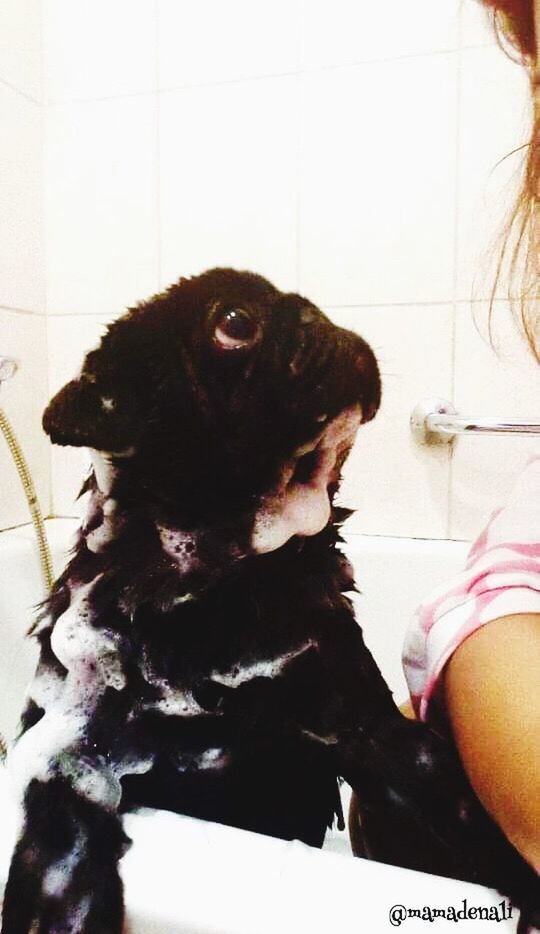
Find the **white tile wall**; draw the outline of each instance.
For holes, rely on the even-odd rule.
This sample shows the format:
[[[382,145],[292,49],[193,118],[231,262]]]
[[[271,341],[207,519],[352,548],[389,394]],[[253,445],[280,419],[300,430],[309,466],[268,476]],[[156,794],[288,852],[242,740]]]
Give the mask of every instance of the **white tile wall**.
[[[50,466],[46,439],[41,429],[41,413],[47,397],[47,355],[44,289],[43,223],[43,172],[42,157],[43,127],[41,97],[41,0],[3,0],[0,9],[0,355],[12,356],[19,360],[19,370],[15,376],[0,387],[0,405],[6,414],[32,473],[39,501],[46,514],[50,508]],[[4,438],[0,435],[0,529],[29,521],[30,515],[21,484]]]
[[[46,142],[46,201],[47,309],[53,313],[113,314],[157,290],[158,280],[157,131],[157,106],[154,94],[138,97],[52,106],[48,110]]]
[[[447,446],[419,449],[409,431],[409,417],[418,400],[434,394],[451,395],[453,336],[453,307],[449,305],[418,306],[329,309],[328,314],[336,324],[354,330],[370,343],[378,359],[383,382],[383,396],[381,408],[374,421],[360,428],[357,441],[345,468],[341,497],[343,504],[358,510],[347,524],[347,531],[387,535],[404,534],[417,537],[446,537],[448,533],[447,520],[447,503],[449,468],[449,451]]]
[[[40,504],[46,514],[49,510],[49,462],[47,440],[41,429],[41,414],[47,399],[47,341],[45,316],[12,311],[0,308],[0,354],[15,357],[19,362],[19,368],[15,376],[1,384],[0,406],[5,412],[20,445],[32,475]],[[7,528],[29,521],[30,516],[22,487],[4,438],[0,433],[0,528]]]
[[[50,397],[79,372],[86,353],[98,345],[101,337],[112,318],[106,315],[83,314],[83,315],[48,315],[49,379]],[[51,451],[52,465],[52,491],[55,513],[64,516],[78,516],[82,514],[84,504],[76,501],[82,482],[88,471],[89,459],[86,449],[53,446]]]
[[[461,57],[460,117],[458,160],[458,238],[457,297],[464,299],[490,297],[501,246],[501,233],[516,199],[524,153],[518,152],[508,158],[504,158],[528,140],[530,129],[528,78],[522,68],[506,58],[498,47],[465,50]],[[503,279],[498,294],[506,296],[505,283]]]
[[[152,91],[156,89],[156,0],[71,0],[43,0],[44,14],[44,62],[47,99],[53,102],[91,99]]]
[[[353,0],[279,0],[264,2],[205,0],[43,0],[46,120],[45,185],[47,299],[51,392],[70,375],[106,320],[175,279],[213,265],[227,264],[259,270],[285,289],[300,289],[344,324],[358,328],[378,351],[385,382],[383,409],[375,422],[362,430],[347,473],[344,497],[360,509],[351,527],[367,532],[424,536],[471,536],[525,455],[529,444],[497,439],[459,439],[454,449],[418,449],[408,435],[410,409],[423,395],[449,395],[461,409],[504,405],[505,414],[524,417],[536,388],[537,367],[530,359],[501,363],[481,344],[471,324],[470,295],[488,297],[502,210],[512,202],[512,179],[520,158],[494,164],[527,137],[526,77],[497,48],[478,0],[418,0],[363,4]],[[0,11],[0,53],[7,21],[11,53],[0,55],[1,140],[0,304],[29,311],[44,311],[41,239],[40,81],[38,0],[7,0]],[[55,509],[69,514],[85,463],[81,452],[57,451],[53,455]]]
[[[251,0],[229,0],[225,3],[214,0],[158,0],[159,88],[166,89],[227,81],[257,76],[283,74],[296,70],[298,63],[299,19],[299,0],[275,0],[255,3]]]
[[[303,67],[336,66],[376,60],[386,60],[410,55],[432,53],[456,48],[458,43],[458,27],[459,5],[455,0],[415,0],[387,0],[383,3],[364,3],[357,0],[302,0],[302,21],[300,62]]]
[[[36,101],[41,101],[41,77],[41,0],[3,0],[0,4],[0,81],[5,83]]]
[[[183,274],[197,273],[208,267],[224,265],[252,269],[273,279],[278,286],[287,289],[296,287],[297,234],[296,211],[297,93],[296,77],[260,80],[164,93],[160,99],[160,167],[161,285],[169,284]]]
[[[0,305],[25,311],[44,312],[44,277],[42,243],[42,110],[40,105],[8,87],[0,82]]]
[[[458,410],[467,415],[496,417],[500,419],[540,421],[540,367],[533,359],[517,330],[506,302],[497,302],[493,312],[492,335],[496,350],[491,346],[488,336],[489,313],[487,303],[478,304],[473,318],[468,305],[458,307],[457,315],[454,401]],[[462,436],[454,442],[451,494],[451,536],[457,538],[471,538],[478,532],[491,512],[503,502],[516,475],[532,453],[540,454],[540,439],[531,437],[496,437]]]
[[[460,8],[459,14],[460,24],[460,43],[462,48],[484,46],[489,46],[493,47],[497,44],[492,23],[492,10],[487,10],[479,0],[460,0],[459,4]]]
[[[320,72],[305,76],[301,81],[300,218],[300,288],[328,304],[443,302],[452,298],[454,267],[456,97],[457,72],[454,55],[439,55]]]

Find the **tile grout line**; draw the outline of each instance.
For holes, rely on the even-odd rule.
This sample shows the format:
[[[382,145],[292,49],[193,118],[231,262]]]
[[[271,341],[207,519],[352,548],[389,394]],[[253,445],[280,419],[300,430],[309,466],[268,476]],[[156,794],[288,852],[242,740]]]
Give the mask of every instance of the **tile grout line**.
[[[0,77],[0,85],[2,85],[10,90],[14,93],[20,96],[29,102],[33,103],[39,106],[43,105],[41,100],[26,92],[22,90],[5,79]]]
[[[46,311],[38,311],[31,309],[22,308],[6,305],[0,304],[0,311],[6,312],[14,314],[29,315],[35,316],[39,318],[46,317]]]
[[[300,79],[297,77],[295,88],[296,94],[296,135],[295,158],[295,268],[296,290],[302,293],[301,274],[301,263],[300,259],[301,253],[300,237],[302,206],[301,204],[300,175],[301,151],[301,125],[300,102]]]
[[[448,300],[395,302],[387,301],[359,302],[348,304],[331,304],[324,302],[319,302],[321,309],[330,311],[351,310],[356,309],[360,310],[376,308],[417,308],[428,307],[445,309],[461,305],[482,304],[487,299],[476,299],[472,300],[462,299],[446,299]],[[51,311],[47,313],[47,317],[72,317],[111,316],[111,320],[120,313],[118,311],[66,312]],[[0,309],[14,312],[40,315],[43,313],[22,309],[18,309],[0,305]],[[504,303],[505,299],[496,299],[495,303]]]
[[[47,450],[48,468],[48,500],[47,504],[46,517],[50,518],[55,515],[54,506],[53,483],[53,446],[48,438]],[[46,359],[46,388],[47,400],[50,400],[50,392],[51,360],[50,351],[51,343],[48,316],[45,316],[45,337]]]
[[[39,52],[40,70],[40,101],[42,108],[45,108],[46,100],[45,87],[46,83],[45,78],[45,46],[44,9],[44,5],[43,0],[40,1],[39,8],[39,16],[40,38]]]
[[[40,6],[40,67],[42,123],[41,128],[41,200],[40,204],[41,216],[41,235],[43,286],[42,292],[45,321],[45,378],[47,401],[50,397],[51,373],[51,339],[48,314],[47,289],[48,280],[47,247],[47,163],[46,154],[48,119],[45,41],[45,30],[43,2]],[[48,438],[47,453],[48,483],[46,517],[54,517],[53,451],[53,447]]]
[[[159,61],[159,0],[155,0],[154,6],[155,20],[155,95],[156,117],[156,223],[157,275],[157,292],[162,288],[162,228],[161,205],[161,103],[159,81],[160,74]]]
[[[296,139],[295,162],[295,221],[296,225],[295,238],[295,260],[296,290],[302,293],[301,272],[301,236],[300,238],[302,209],[301,178],[301,162],[303,149],[302,144],[301,95],[301,67],[302,30],[303,16],[296,7],[296,79],[295,83],[296,103]]]
[[[455,403],[456,389],[457,329],[459,262],[459,217],[461,172],[460,172],[461,126],[462,76],[461,68],[462,58],[463,22],[462,23],[463,0],[461,0],[458,22],[458,54],[455,61],[456,69],[455,103],[456,107],[455,142],[454,152],[455,162],[454,221],[453,239],[454,243],[453,284],[454,300],[452,308],[450,396],[452,403]],[[454,442],[448,445],[448,482],[447,505],[447,537],[451,538],[453,523],[454,463],[455,451]]]
[[[292,70],[274,71],[231,78],[220,79],[211,81],[175,85],[168,87],[160,87],[158,82],[157,89],[159,94],[168,94],[186,91],[232,85],[244,84],[250,82],[314,75],[332,71],[400,62],[439,56],[457,55],[462,51],[459,47],[408,53],[355,62],[301,67]],[[149,89],[95,97],[75,97],[62,100],[48,99],[48,106],[62,107],[78,103],[95,103],[136,98],[151,95],[155,90]],[[490,46],[480,44],[466,47],[465,51],[487,48]]]

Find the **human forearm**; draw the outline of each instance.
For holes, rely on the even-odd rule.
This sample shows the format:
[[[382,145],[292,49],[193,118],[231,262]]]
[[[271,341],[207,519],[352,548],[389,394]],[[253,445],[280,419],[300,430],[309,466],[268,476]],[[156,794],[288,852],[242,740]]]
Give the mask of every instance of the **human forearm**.
[[[478,796],[519,852],[536,868],[540,868],[540,693],[538,689],[540,666],[540,614],[519,614],[494,620],[476,632],[458,647],[447,666],[445,676],[445,700],[457,745],[465,767]]]

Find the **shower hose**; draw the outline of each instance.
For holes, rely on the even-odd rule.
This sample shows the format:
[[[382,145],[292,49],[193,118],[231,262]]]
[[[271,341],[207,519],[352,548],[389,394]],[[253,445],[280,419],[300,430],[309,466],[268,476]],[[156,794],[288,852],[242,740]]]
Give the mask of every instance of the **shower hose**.
[[[54,578],[51,555],[46,535],[43,517],[39,504],[34,484],[24,456],[11,425],[5,413],[0,408],[0,430],[4,436],[18,473],[28,505],[38,544],[40,565],[45,594],[48,594],[53,584]],[[0,761],[5,758],[7,747],[3,738],[0,734]]]

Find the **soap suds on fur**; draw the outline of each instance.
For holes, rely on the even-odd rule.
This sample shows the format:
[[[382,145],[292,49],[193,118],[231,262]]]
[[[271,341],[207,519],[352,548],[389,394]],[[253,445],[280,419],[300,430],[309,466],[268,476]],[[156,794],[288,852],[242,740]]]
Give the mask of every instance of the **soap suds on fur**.
[[[67,672],[65,678],[60,680],[52,671],[48,676],[43,672],[31,688],[30,695],[45,711],[43,717],[18,740],[9,755],[8,763],[12,777],[20,790],[27,786],[33,777],[45,783],[59,773],[70,779],[74,788],[85,798],[115,808],[120,800],[120,785],[105,761],[98,756],[90,758],[80,754],[97,707],[107,688],[122,690],[126,683],[119,651],[122,636],[113,630],[93,627],[91,595],[101,576],[90,582],[73,590],[70,606],[58,619],[51,635],[51,648]]]
[[[329,423],[314,441],[299,448],[293,459],[286,464],[277,487],[263,498],[261,508],[256,512],[252,535],[252,547],[256,553],[266,553],[276,550],[294,536],[313,536],[322,530],[328,522],[331,510],[328,492],[328,487],[341,467],[341,462],[353,443],[356,432],[362,420],[361,406],[353,406],[341,413]],[[295,480],[295,470],[301,458],[316,452],[312,475],[303,482]]]
[[[244,665],[240,663],[230,670],[225,672],[213,671],[210,676],[212,680],[224,686],[233,688],[259,677],[272,679],[281,675],[292,661],[317,645],[314,640],[308,640],[298,648],[271,659],[258,661]]]
[[[66,892],[73,878],[74,871],[86,854],[86,838],[80,828],[74,843],[71,849],[59,859],[48,867],[44,875],[42,885],[42,892],[46,897],[57,898],[61,898]]]

